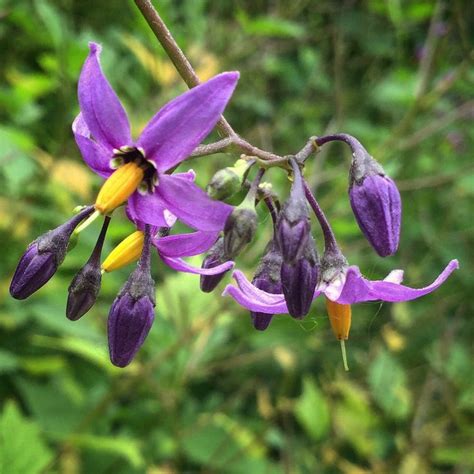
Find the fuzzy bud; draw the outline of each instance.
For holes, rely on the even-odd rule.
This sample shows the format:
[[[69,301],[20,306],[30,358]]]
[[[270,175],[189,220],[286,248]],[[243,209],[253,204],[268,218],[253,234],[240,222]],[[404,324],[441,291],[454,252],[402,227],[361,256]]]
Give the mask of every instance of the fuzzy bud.
[[[257,269],[254,277],[251,283],[257,288],[272,294],[278,294],[282,292],[282,288],[280,276],[282,261],[281,253],[274,242],[271,242],[268,248],[269,249],[262,259],[260,264]],[[255,329],[262,331],[268,328],[273,316],[274,315],[260,312],[252,312],[250,313]]]
[[[318,282],[319,274],[319,261],[315,246],[314,240],[311,235],[304,249],[303,256],[293,264],[283,263],[281,269],[281,275],[282,289],[288,309],[290,315],[296,318],[301,318],[308,314],[313,298],[315,289]]]
[[[310,227],[309,212],[302,181],[301,173],[297,165],[293,161],[294,179],[290,194],[281,211],[278,220],[276,228],[276,238],[282,254],[284,262],[290,264],[295,263],[302,256],[310,235]]]
[[[150,233],[149,228],[146,232],[143,254],[136,269],[131,275],[115,300],[110,310],[108,320],[108,337],[110,358],[113,364],[119,367],[124,367],[129,364],[143,343],[150,330],[154,320],[155,295],[154,282],[150,273]]]
[[[224,254],[224,237],[220,237],[208,252],[202,264],[202,268],[205,269],[213,268],[226,262],[227,260]],[[227,271],[214,275],[200,275],[200,287],[202,291],[208,293],[213,291],[224,277]]]
[[[90,206],[81,211],[67,222],[60,226],[42,235],[29,245],[19,262],[11,282],[10,289],[10,295],[17,299],[25,299],[35,292],[47,283],[57,270],[59,266],[63,261],[66,255],[71,234],[80,222],[93,212],[94,208]]]
[[[397,251],[399,242],[401,221],[401,197],[394,181],[385,175],[384,171],[380,164],[367,154],[361,157],[354,154],[350,177],[349,196],[352,209],[361,230],[369,242],[380,256],[385,257],[393,254]]]
[[[229,198],[240,190],[245,176],[249,168],[249,162],[245,160],[239,159],[234,165],[233,167],[227,167],[216,172],[207,186],[206,190],[210,197],[217,200],[223,200]]]
[[[236,207],[226,220],[224,228],[224,251],[227,259],[231,259],[237,256],[242,250],[253,238],[256,232],[258,224],[258,218],[255,209],[246,205],[246,200],[240,206]]]

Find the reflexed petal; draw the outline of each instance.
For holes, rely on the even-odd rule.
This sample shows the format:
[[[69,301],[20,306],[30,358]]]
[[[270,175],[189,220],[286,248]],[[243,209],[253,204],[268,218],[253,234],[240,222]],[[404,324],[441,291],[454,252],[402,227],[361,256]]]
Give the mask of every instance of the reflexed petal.
[[[99,59],[101,49],[100,45],[93,43],[89,43],[90,52],[83,66],[80,76],[78,86],[78,96],[81,111],[94,139],[101,144],[114,148],[119,148],[126,145],[131,145],[130,125],[125,111],[117,96],[108,81],[103,74],[100,64]]]
[[[222,294],[224,296],[229,295],[243,307],[248,309],[253,312],[269,314],[271,315],[278,314],[287,314],[288,310],[282,294],[280,303],[271,304],[255,298],[240,289],[232,285],[227,285]]]
[[[169,257],[184,257],[198,255],[207,251],[216,242],[219,232],[206,232],[198,231],[191,233],[168,236],[153,240],[153,244],[159,251],[161,255],[165,255]]]
[[[229,261],[215,267],[211,268],[204,269],[199,267],[195,267],[187,263],[180,258],[173,258],[165,256],[160,254],[161,259],[170,267],[177,271],[188,273],[204,275],[214,275],[222,273],[227,271],[231,269],[235,265],[233,261]]]
[[[345,282],[337,302],[341,304],[351,304],[359,302],[368,301],[372,299],[370,296],[370,286],[371,282],[363,277],[358,267],[356,266],[350,266],[347,270]]]
[[[104,178],[109,177],[113,172],[109,165],[109,163],[113,155],[113,151],[95,141],[90,138],[90,132],[83,118],[82,114],[80,113],[73,122],[72,128],[77,145],[79,148],[83,158],[86,163],[95,173]]]
[[[407,301],[415,299],[435,291],[440,286],[441,286],[453,271],[459,268],[459,264],[457,260],[452,260],[438,277],[431,285],[420,289],[411,288],[406,286],[384,281],[378,281],[370,282],[371,289],[370,293],[371,299],[379,299],[384,301],[395,302]]]
[[[222,230],[227,218],[232,211],[232,206],[210,199],[206,193],[193,183],[186,179],[178,175],[160,175],[159,179],[159,183],[154,196],[158,196],[165,207],[187,225],[196,229],[209,232]]]
[[[393,270],[385,277],[383,281],[388,282],[399,284],[403,281],[404,275],[404,271],[400,269],[397,269]]]
[[[212,130],[219,119],[236,86],[239,76],[239,72],[226,72],[218,75],[204,83],[177,97],[162,108],[151,120],[143,131],[138,140],[138,146],[145,150],[147,158],[155,162],[159,171],[165,171],[178,164],[190,155],[195,148]]]
[[[235,270],[233,276],[238,285],[240,290],[251,298],[261,303],[266,304],[273,306],[278,305],[285,301],[283,294],[277,293],[269,293],[265,291],[261,290],[247,280],[246,276],[239,270]],[[288,313],[285,303],[285,313]],[[223,291],[226,292],[227,288]]]

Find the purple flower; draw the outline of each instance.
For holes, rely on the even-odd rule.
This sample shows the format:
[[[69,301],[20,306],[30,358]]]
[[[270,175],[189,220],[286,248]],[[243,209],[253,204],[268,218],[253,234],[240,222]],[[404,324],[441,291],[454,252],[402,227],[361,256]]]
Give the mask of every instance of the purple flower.
[[[114,178],[114,188],[105,190],[107,181],[101,191],[103,200],[100,207],[96,201],[96,209],[106,213],[121,203],[115,200],[117,195],[122,195],[122,202],[128,199],[128,211],[134,220],[160,227],[165,219],[164,210],[168,210],[189,226],[207,232],[214,232],[222,229],[228,216],[233,211],[231,206],[211,199],[191,181],[179,175],[166,174],[188,157],[196,146],[212,131],[234,90],[239,76],[237,72],[223,73],[181,95],[167,104],[150,120],[137,140],[132,140],[127,115],[117,96],[102,72],[99,60],[101,47],[95,43],[90,43],[90,52],[83,66],[78,85],[78,95],[81,112],[73,123],[74,136],[87,165],[101,177],[110,179],[116,169],[123,171]],[[108,203],[109,198],[113,200],[112,204]]]
[[[354,266],[347,267],[337,275],[329,282],[322,281],[314,291],[313,299],[324,293],[329,300],[344,304],[350,304],[368,301],[374,301],[378,300],[390,302],[399,302],[412,300],[433,292],[444,282],[455,269],[459,268],[458,260],[451,260],[444,270],[433,283],[423,288],[417,289],[401,285],[403,274],[403,270],[394,270],[383,280],[370,281],[362,276],[358,267]],[[228,285],[225,289],[223,295],[230,295],[242,306],[252,311],[270,314],[287,314],[288,310],[283,293],[276,295],[260,290],[250,283],[241,271],[236,270],[233,275],[238,286]]]

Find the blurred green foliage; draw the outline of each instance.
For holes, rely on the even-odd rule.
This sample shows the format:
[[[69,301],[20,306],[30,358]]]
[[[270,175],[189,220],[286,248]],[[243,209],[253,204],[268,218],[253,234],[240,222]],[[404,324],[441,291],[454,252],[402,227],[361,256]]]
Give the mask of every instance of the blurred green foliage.
[[[405,268],[407,282],[417,287],[433,280],[449,259],[458,257],[462,266],[438,292],[409,304],[363,304],[355,307],[349,350],[350,373],[345,373],[322,304],[318,302],[304,322],[278,316],[264,334],[253,331],[247,314],[229,298],[200,293],[197,276],[173,273],[156,260],[157,320],[135,363],[122,371],[108,361],[105,330],[107,310],[131,268],[105,276],[99,302],[80,322],[69,322],[64,315],[68,283],[90,253],[100,226],[91,226],[50,283],[25,302],[11,300],[7,288],[18,259],[31,239],[64,221],[76,205],[91,202],[101,182],[83,165],[69,128],[77,111],[76,82],[90,39],[103,43],[103,66],[130,113],[135,134],[164,102],[186,89],[133,3],[60,0],[0,0],[0,239],[0,473],[7,473],[246,473],[469,473],[473,471],[474,407],[473,361],[472,248],[474,103],[473,26],[468,1],[370,0],[366,2],[299,0],[212,2],[208,0],[154,1],[203,80],[222,70],[239,69],[243,76],[226,116],[237,131],[255,144],[282,154],[296,152],[310,135],[343,130],[357,136],[398,182],[405,205],[399,254],[384,260],[376,257],[358,231],[347,200],[348,150],[329,144],[308,166],[306,172],[348,258],[370,277],[382,277],[392,268]],[[251,275],[271,234],[269,219],[262,212],[259,236],[237,264]],[[192,161],[203,186],[216,170],[232,163],[236,157],[221,155]],[[133,229],[122,216],[112,221],[106,251]],[[273,169],[268,174],[283,196],[288,187],[284,173]]]

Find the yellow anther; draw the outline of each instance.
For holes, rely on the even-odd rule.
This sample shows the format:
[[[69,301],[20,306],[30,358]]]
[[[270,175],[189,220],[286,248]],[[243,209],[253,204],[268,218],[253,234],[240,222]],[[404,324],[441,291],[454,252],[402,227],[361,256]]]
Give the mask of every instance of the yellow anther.
[[[326,298],[326,306],[330,321],[332,329],[335,335],[338,340],[348,340],[349,334],[351,323],[351,305],[347,304],[340,304],[332,301]]]
[[[126,201],[137,188],[143,179],[145,171],[134,162],[130,162],[121,166],[106,180],[98,194],[95,205],[96,210],[103,214],[107,214],[111,212]]]
[[[143,249],[144,241],[144,234],[140,231],[136,231],[127,237],[119,244],[115,247],[102,264],[102,272],[111,272],[138,260],[140,257]]]
[[[347,304],[340,304],[332,301],[326,298],[326,306],[333,332],[341,344],[341,351],[343,360],[344,368],[347,372],[349,369],[347,363],[347,359],[345,345],[344,341],[348,339],[351,325],[351,305]]]

